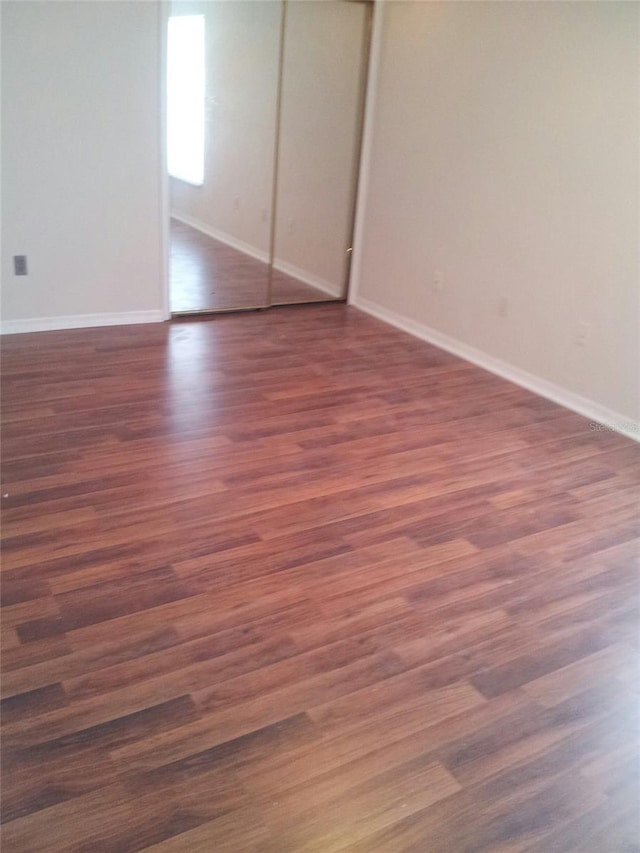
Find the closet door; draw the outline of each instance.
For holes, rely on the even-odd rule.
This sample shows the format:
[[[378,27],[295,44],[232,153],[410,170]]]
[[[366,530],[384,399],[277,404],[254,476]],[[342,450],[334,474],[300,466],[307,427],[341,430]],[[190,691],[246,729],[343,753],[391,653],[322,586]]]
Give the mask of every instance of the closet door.
[[[168,75],[169,166],[172,152],[171,117],[173,113],[176,147],[185,128],[185,116],[190,105],[202,106],[201,130],[195,129],[196,138],[203,144],[201,173],[170,175],[171,233],[170,287],[173,314],[225,311],[267,306],[271,238],[281,29],[283,6],[280,0],[176,0],[170,5]],[[184,50],[172,60],[172,25],[176,34],[190,29],[184,18],[192,18],[194,32],[203,26],[204,61],[197,60],[199,45]],[[186,81],[185,74],[199,75],[195,66],[203,65],[202,80]]]
[[[272,265],[270,285],[270,303],[275,305],[343,299],[347,288],[358,172],[368,49],[371,3],[342,0],[286,0],[282,54]]]

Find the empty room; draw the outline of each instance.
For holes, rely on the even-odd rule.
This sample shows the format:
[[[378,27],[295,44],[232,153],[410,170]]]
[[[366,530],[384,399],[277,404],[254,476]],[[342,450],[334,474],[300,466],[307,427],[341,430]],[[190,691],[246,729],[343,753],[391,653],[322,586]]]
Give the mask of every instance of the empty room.
[[[626,853],[640,849],[638,671],[640,628],[640,3],[549,0],[5,0],[0,4],[2,113],[2,331],[1,809],[2,853],[187,853],[468,853],[479,851]]]

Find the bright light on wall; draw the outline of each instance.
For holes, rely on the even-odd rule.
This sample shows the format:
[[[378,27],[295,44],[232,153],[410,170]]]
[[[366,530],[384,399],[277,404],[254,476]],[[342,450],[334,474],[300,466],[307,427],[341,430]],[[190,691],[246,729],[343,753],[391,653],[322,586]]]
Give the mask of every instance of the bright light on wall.
[[[168,24],[167,65],[167,155],[168,171],[171,176],[195,185],[202,185],[204,176],[204,140],[205,118],[204,113],[205,79],[204,16],[200,15],[170,16]]]

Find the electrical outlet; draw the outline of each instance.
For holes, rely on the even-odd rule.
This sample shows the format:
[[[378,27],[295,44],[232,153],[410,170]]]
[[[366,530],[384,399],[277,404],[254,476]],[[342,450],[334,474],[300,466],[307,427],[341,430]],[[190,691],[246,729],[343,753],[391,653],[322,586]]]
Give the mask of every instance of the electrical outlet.
[[[286,229],[286,233],[290,234],[294,233],[295,227],[295,219],[291,218],[290,217],[287,221]]]
[[[590,324],[586,322],[580,322],[577,326],[574,340],[574,344],[577,346],[584,347],[588,342],[590,336],[591,328]]]
[[[234,198],[233,207],[234,211],[239,211],[240,207],[240,200],[239,196]]]
[[[507,297],[503,296],[499,299],[498,306],[498,316],[502,318],[507,318],[509,311],[509,302]]]
[[[263,208],[261,212],[261,220],[264,224],[268,221],[268,212],[267,208]]]
[[[445,284],[444,281],[444,273],[440,270],[435,270],[433,276],[433,290],[436,292],[443,292]]]
[[[24,276],[28,275],[27,262],[27,255],[17,255],[13,256],[14,266],[14,274],[17,276]]]

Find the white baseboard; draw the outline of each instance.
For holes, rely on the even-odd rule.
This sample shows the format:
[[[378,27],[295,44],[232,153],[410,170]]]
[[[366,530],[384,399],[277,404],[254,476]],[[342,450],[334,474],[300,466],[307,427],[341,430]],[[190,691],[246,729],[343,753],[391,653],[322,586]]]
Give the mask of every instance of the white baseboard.
[[[183,223],[247,255],[265,263],[269,263],[269,253],[255,247],[226,233],[212,227],[198,219],[171,209],[171,218]]]
[[[173,210],[170,213],[172,218],[245,254],[266,264],[269,264],[269,254],[251,245],[213,227],[195,218]],[[301,268],[277,258],[274,262],[274,269],[291,276],[308,285],[324,292],[335,298],[339,298],[343,295],[340,289],[327,280],[314,275]]]
[[[275,259],[274,264],[275,269],[296,279],[310,286],[320,290],[330,295],[334,298],[341,298],[343,294],[341,288],[337,287],[329,281],[309,273],[303,269],[280,259]]]
[[[589,419],[592,423],[589,428],[593,431],[615,431],[636,441],[640,441],[640,423],[607,408],[589,399],[570,391],[448,336],[423,324],[407,318],[395,312],[356,294],[351,304],[366,313],[399,329],[436,346],[532,392],[556,403]]]
[[[162,322],[168,319],[164,311],[157,310],[62,316],[3,321],[0,325],[0,334],[11,334],[106,326],[153,323]]]

